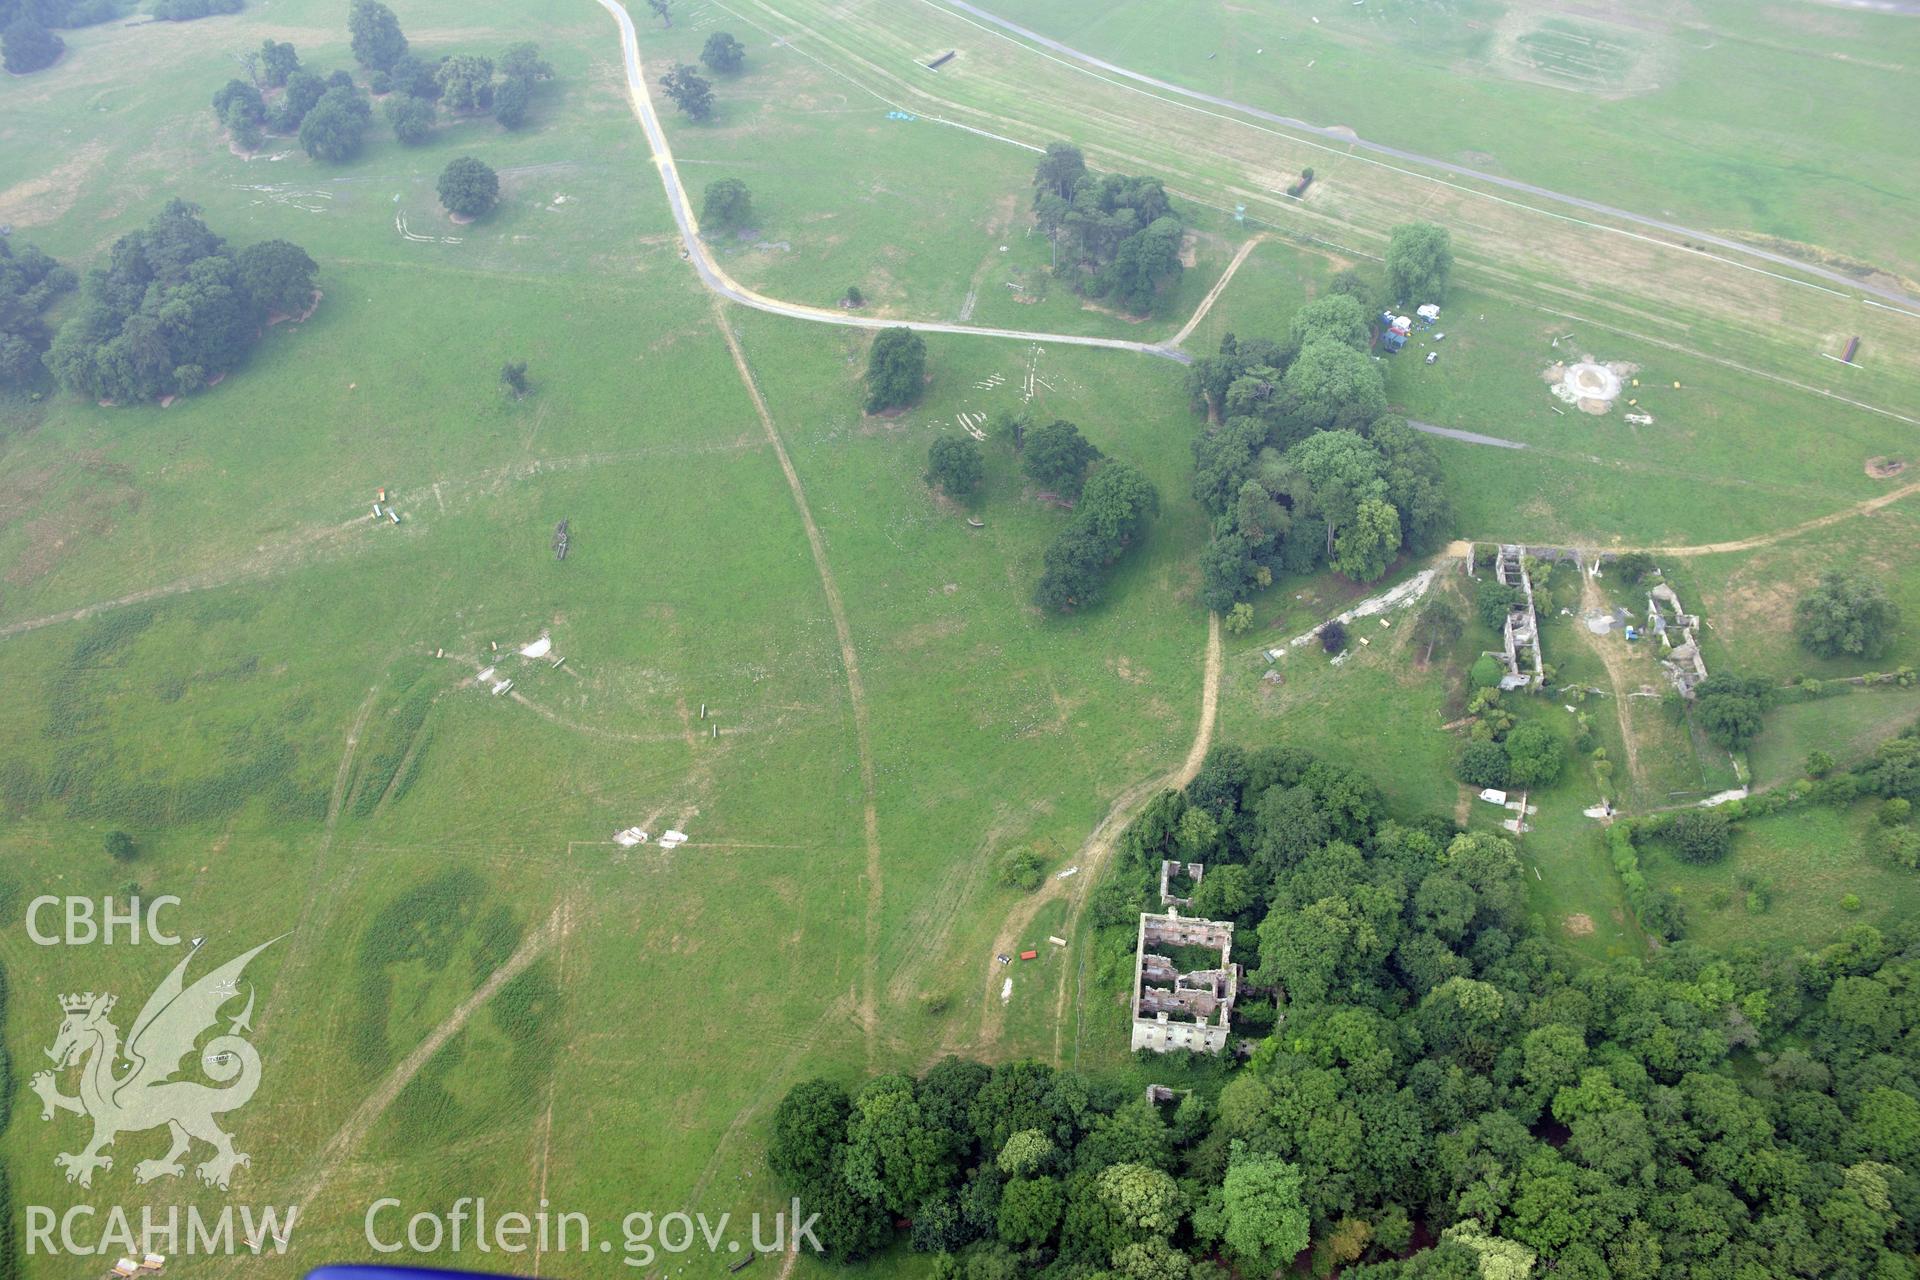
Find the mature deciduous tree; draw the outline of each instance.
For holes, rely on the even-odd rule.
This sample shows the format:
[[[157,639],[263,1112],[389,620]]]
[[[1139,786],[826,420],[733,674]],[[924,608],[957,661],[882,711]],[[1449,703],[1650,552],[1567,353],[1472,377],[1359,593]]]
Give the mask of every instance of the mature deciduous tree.
[[[249,245],[236,255],[239,281],[256,303],[267,311],[291,315],[303,314],[312,303],[318,267],[312,258],[300,247],[281,238]]]
[[[708,68],[717,73],[728,74],[737,72],[745,65],[746,49],[730,32],[714,32],[709,36],[702,49],[701,60]]]
[[[1386,399],[1379,370],[1363,351],[1324,336],[1311,340],[1288,369],[1281,386],[1282,402],[1288,414],[1313,431],[1358,431],[1386,413]]]
[[[455,54],[442,61],[434,75],[440,90],[439,102],[450,111],[460,113],[487,110],[492,104],[493,62],[487,57],[468,54]]]
[[[1289,328],[1289,343],[1297,352],[1316,340],[1330,340],[1363,352],[1370,346],[1369,318],[1363,306],[1353,297],[1337,293],[1328,293],[1305,304],[1294,313]]]
[[[514,130],[520,128],[526,121],[532,91],[530,78],[511,76],[503,80],[493,94],[493,110],[496,121],[504,128]]]
[[[431,136],[436,121],[437,111],[432,100],[396,93],[383,104],[383,113],[397,140],[405,146],[420,146]]]
[[[348,21],[352,53],[362,67],[391,71],[394,63],[408,52],[408,43],[392,10],[378,0],[352,0]]]
[[[1804,648],[1820,657],[1879,657],[1891,647],[1900,622],[1900,612],[1881,584],[1857,572],[1830,570],[1822,574],[1816,587],[1795,605],[1794,634]]]
[[[690,119],[701,121],[710,118],[713,110],[712,83],[687,64],[676,61],[661,78],[661,87],[667,95]]]
[[[290,42],[278,42],[269,38],[263,41],[260,51],[260,69],[263,78],[268,87],[282,88],[293,73],[301,68],[296,47]]]
[[[499,180],[493,169],[475,157],[460,157],[448,163],[438,179],[437,190],[442,203],[450,212],[469,218],[477,218],[492,209],[498,200]]]
[[[9,23],[0,32],[0,61],[7,72],[17,75],[27,74],[50,65],[58,59],[65,48],[64,41],[38,22],[22,15]]]
[[[1441,302],[1444,298],[1453,261],[1450,234],[1446,229],[1433,223],[1417,222],[1394,227],[1385,255],[1389,294],[1394,302],[1410,306]]]
[[[42,317],[55,300],[77,283],[73,272],[33,245],[22,245],[17,251],[6,239],[0,239],[0,386],[24,387],[46,376],[41,360],[51,341],[51,332]]]
[[[866,379],[869,391],[865,407],[868,413],[876,413],[907,406],[919,398],[925,381],[925,344],[919,335],[904,326],[882,330],[870,348]]]
[[[550,79],[555,75],[552,66],[541,57],[537,45],[531,42],[518,42],[505,49],[499,61],[499,71],[502,76],[509,79],[519,78],[534,82]]]
[[[1274,1273],[1287,1266],[1309,1244],[1309,1216],[1302,1199],[1302,1176],[1298,1167],[1272,1155],[1258,1154],[1237,1145],[1222,1184],[1224,1240],[1235,1255],[1260,1273]]]
[[[730,229],[744,227],[750,224],[753,214],[751,194],[745,183],[738,178],[723,178],[707,185],[704,192],[700,217],[701,225],[718,229]]]
[[[929,450],[929,467],[925,480],[954,499],[965,499],[977,492],[984,478],[984,464],[977,443],[969,438],[947,436],[935,440]]]
[[[1082,436],[1075,424],[1062,420],[1056,420],[1046,426],[1024,432],[1021,453],[1022,471],[1036,484],[1069,500],[1076,500],[1082,491],[1089,467],[1102,456],[1100,451]]]
[[[313,158],[331,163],[342,163],[355,157],[361,148],[365,130],[371,119],[371,106],[365,95],[351,87],[335,87],[327,90],[301,123],[298,138],[303,149]]]

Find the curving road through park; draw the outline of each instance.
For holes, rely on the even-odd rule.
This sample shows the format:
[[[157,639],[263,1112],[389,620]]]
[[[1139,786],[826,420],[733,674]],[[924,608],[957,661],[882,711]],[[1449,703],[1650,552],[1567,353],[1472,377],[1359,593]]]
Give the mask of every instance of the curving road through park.
[[[631,106],[642,125],[688,257],[703,283],[717,294],[735,303],[775,315],[868,330],[905,327],[921,332],[999,338],[1038,343],[1112,349],[1148,355],[1190,365],[1192,357],[1170,345],[1122,339],[865,316],[773,299],[736,282],[716,261],[698,231],[697,221],[645,81],[635,28],[628,11],[616,0],[597,0],[618,24]]]

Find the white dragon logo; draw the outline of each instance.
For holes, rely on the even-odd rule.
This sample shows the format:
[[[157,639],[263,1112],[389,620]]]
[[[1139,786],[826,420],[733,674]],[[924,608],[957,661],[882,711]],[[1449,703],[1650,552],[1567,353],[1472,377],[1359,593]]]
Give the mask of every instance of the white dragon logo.
[[[112,1169],[112,1158],[100,1153],[121,1134],[167,1125],[173,1144],[164,1158],[139,1161],[134,1172],[139,1183],[184,1173],[180,1160],[195,1138],[214,1147],[214,1155],[196,1167],[202,1182],[226,1190],[235,1167],[250,1163],[214,1119],[249,1102],[260,1082],[261,1065],[257,1050],[239,1034],[251,1030],[254,996],[249,988],[246,1006],[223,1033],[197,1047],[200,1036],[218,1022],[221,1008],[237,996],[237,981],[248,962],[271,944],[269,940],[186,987],[183,974],[198,948],[179,963],[149,998],[133,1024],[124,1048],[109,1017],[117,998],[106,993],[61,996],[64,1021],[47,1054],[57,1067],[36,1073],[30,1085],[42,1100],[45,1121],[61,1110],[93,1118],[93,1137],[82,1152],[57,1154],[55,1164],[67,1170],[67,1180],[89,1187],[96,1168]],[[205,1075],[226,1085],[219,1089],[193,1080],[175,1079],[185,1057],[198,1054]],[[77,1097],[60,1094],[56,1073],[81,1066]],[[121,1074],[114,1070],[123,1058],[130,1066]]]

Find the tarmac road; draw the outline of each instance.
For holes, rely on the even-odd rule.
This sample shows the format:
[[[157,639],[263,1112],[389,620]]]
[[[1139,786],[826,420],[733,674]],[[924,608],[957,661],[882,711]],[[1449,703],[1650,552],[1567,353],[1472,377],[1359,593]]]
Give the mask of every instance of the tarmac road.
[[[726,299],[760,311],[795,319],[873,330],[904,326],[916,331],[1009,339],[1023,342],[1116,349],[1191,364],[1194,358],[1173,345],[1117,339],[864,316],[773,299],[738,284],[717,264],[698,232],[697,223],[645,82],[634,25],[626,9],[616,0],[597,0],[616,20],[620,32],[624,64],[632,106],[644,129],[688,258],[705,286]],[[1511,449],[1526,449],[1523,443],[1409,419],[1409,425],[1417,431],[1470,444]]]
[[[965,0],[921,0],[928,4],[958,10],[1073,60],[1154,89],[1250,116],[1285,128],[1325,138],[1362,151],[1469,178],[1504,189],[1549,200],[1648,229],[1656,230],[1796,271],[1884,301],[1910,307],[1920,307],[1920,300],[1898,289],[1856,279],[1841,272],[1762,249],[1728,238],[1383,144],[1358,138],[1349,130],[1317,125],[1132,71],[1089,54],[996,15]],[[1920,0],[1852,0],[1859,7],[1905,12],[1920,11]]]
[[[619,26],[626,77],[632,106],[643,127],[688,258],[706,287],[732,302],[775,315],[872,331],[903,326],[919,332],[1000,338],[1033,343],[1116,349],[1191,364],[1194,358],[1170,345],[1130,340],[876,317],[782,301],[755,292],[733,280],[717,262],[698,232],[697,221],[646,85],[633,22],[625,8],[614,0],[597,0]]]

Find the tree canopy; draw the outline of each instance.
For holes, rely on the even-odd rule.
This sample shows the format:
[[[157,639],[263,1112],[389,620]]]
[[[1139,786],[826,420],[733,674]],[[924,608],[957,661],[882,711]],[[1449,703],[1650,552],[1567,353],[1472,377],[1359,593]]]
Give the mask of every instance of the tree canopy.
[[[269,38],[262,42],[259,66],[263,80],[270,87],[283,87],[292,73],[301,68],[296,48],[291,42],[279,42]]]
[[[1110,297],[1135,314],[1149,311],[1160,292],[1177,281],[1183,270],[1180,254],[1185,231],[1159,179],[1112,174],[1097,177],[1087,171],[1080,149],[1061,141],[1048,146],[1034,176],[1036,220],[1055,246],[1056,273],[1073,281],[1075,288],[1093,297]]]
[[[717,73],[728,74],[737,72],[745,65],[746,49],[730,32],[716,31],[707,38],[701,53],[701,61],[711,70]]]
[[[1682,940],[1634,956],[1580,961],[1531,917],[1529,868],[1502,835],[1457,832],[1448,818],[1399,821],[1366,778],[1293,747],[1216,745],[1189,786],[1154,797],[1124,831],[1088,909],[1108,986],[1124,986],[1139,910],[1156,909],[1160,860],[1183,856],[1189,825],[1211,828],[1206,885],[1231,871],[1233,895],[1211,904],[1236,923],[1233,954],[1248,966],[1233,1020],[1248,1050],[1175,1067],[1195,1092],[1176,1109],[1142,1101],[1134,1072],[1086,1075],[1027,1060],[985,1068],[947,1060],[919,1078],[877,1078],[866,1115],[854,1116],[829,1085],[801,1084],[776,1113],[776,1153],[794,1115],[813,1115],[811,1181],[787,1179],[804,1204],[865,1204],[914,1220],[899,1238],[952,1280],[1055,1280],[1068,1275],[1210,1280],[1216,1261],[1249,1278],[1336,1266],[1350,1280],[1522,1280],[1543,1275],[1668,1280],[1911,1276],[1920,1230],[1920,1008],[1920,928],[1855,926],[1811,949],[1759,935],[1720,954]],[[842,1208],[862,1257],[896,1237]],[[1920,737],[1905,737],[1889,757],[1920,753]]]
[[[282,239],[275,239],[246,246],[236,257],[239,283],[258,305],[273,313],[296,315],[306,312],[313,300],[318,266],[302,248]]]
[[[104,400],[131,401],[192,392],[239,365],[257,339],[273,300],[254,295],[249,281],[276,294],[298,264],[283,248],[266,248],[248,258],[253,271],[246,273],[226,243],[202,222],[198,207],[175,199],[143,229],[118,239],[105,264],[88,271],[79,310],[62,325],[45,360],[62,387]]]
[[[1056,419],[1047,426],[1022,432],[1021,464],[1023,472],[1037,485],[1070,501],[1080,496],[1089,468],[1101,455],[1099,449],[1083,437],[1074,423]]]
[[[1036,603],[1052,612],[1065,612],[1089,608],[1101,599],[1110,569],[1139,538],[1159,511],[1159,494],[1145,475],[1126,462],[1107,461],[1086,481],[1072,519],[1043,553],[1043,573],[1035,592]]]
[[[1283,572],[1307,573],[1326,563],[1359,582],[1377,580],[1401,552],[1428,550],[1446,535],[1453,519],[1432,448],[1404,419],[1388,414],[1378,365],[1365,354],[1365,327],[1354,299],[1333,293],[1308,304],[1294,317],[1287,342],[1224,335],[1218,356],[1198,358],[1188,373],[1188,391],[1210,409],[1210,422],[1194,440],[1194,497],[1215,517],[1212,537],[1202,558],[1202,595],[1208,608],[1225,611]]]
[[[1726,673],[1715,673],[1694,687],[1694,718],[1704,732],[1714,741],[1730,749],[1741,749],[1759,732],[1771,688],[1765,680]]]
[[[493,169],[475,157],[458,157],[447,165],[438,179],[437,190],[443,206],[453,213],[468,218],[478,218],[493,208],[498,199],[499,183],[497,175]]]
[[[1350,295],[1328,293],[1305,304],[1294,313],[1289,328],[1289,342],[1296,351],[1303,351],[1309,344],[1319,340],[1329,340],[1365,353],[1370,345],[1370,318],[1362,304]]]
[[[396,93],[389,97],[383,105],[383,113],[397,140],[405,146],[421,146],[431,135],[438,114],[433,100]]]
[[[47,67],[57,60],[65,49],[64,40],[30,17],[22,15],[9,22],[0,33],[0,59],[8,73],[24,75]]]
[[[723,178],[707,185],[704,192],[700,218],[701,225],[721,229],[732,229],[749,225],[753,215],[751,193],[743,181],[736,178]]]
[[[378,0],[352,0],[348,21],[353,56],[360,65],[370,70],[391,71],[397,61],[408,53],[408,43],[392,10]]]
[[[312,158],[331,163],[342,163],[355,157],[361,149],[365,130],[372,118],[371,106],[366,95],[351,86],[329,88],[302,120],[298,134],[300,145]]]
[[[36,246],[22,244],[16,249],[7,239],[0,239],[0,387],[22,388],[42,379],[46,375],[42,360],[53,336],[43,316],[54,301],[77,284],[75,274]]]
[[[1857,572],[1832,569],[1821,574],[1817,585],[1796,603],[1793,629],[1800,644],[1810,652],[1825,658],[1852,657],[1876,658],[1885,654],[1891,647],[1899,627],[1900,611],[1881,584]]]
[[[1391,233],[1385,257],[1389,293],[1394,303],[1415,306],[1443,302],[1453,262],[1450,232],[1434,223],[1416,222],[1395,227]]]
[[[691,119],[702,122],[712,115],[714,101],[711,82],[701,75],[690,65],[676,61],[661,78],[662,89],[681,111]]]
[[[526,121],[532,93],[532,82],[524,77],[508,77],[494,90],[492,105],[495,119],[504,128],[511,130],[519,129]]]
[[[878,413],[907,406],[919,398],[925,381],[925,344],[919,335],[904,327],[894,327],[879,332],[870,348],[866,379],[869,391],[865,407],[868,413]]]
[[[977,491],[984,478],[984,464],[977,442],[967,437],[942,436],[930,445],[927,481],[954,499],[966,499]]]
[[[455,54],[442,60],[434,74],[439,90],[439,103],[452,113],[467,113],[490,109],[493,102],[493,63],[490,58],[471,54]]]

